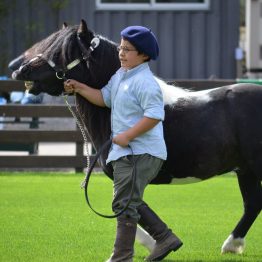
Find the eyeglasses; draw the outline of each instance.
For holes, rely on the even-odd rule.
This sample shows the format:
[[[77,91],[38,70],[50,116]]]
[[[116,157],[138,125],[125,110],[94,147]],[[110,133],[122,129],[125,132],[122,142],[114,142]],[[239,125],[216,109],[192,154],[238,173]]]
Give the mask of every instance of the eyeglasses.
[[[125,52],[125,54],[131,51],[138,51],[135,49],[131,49],[127,47],[123,46],[118,46],[117,48],[118,52],[123,51],[124,54]]]

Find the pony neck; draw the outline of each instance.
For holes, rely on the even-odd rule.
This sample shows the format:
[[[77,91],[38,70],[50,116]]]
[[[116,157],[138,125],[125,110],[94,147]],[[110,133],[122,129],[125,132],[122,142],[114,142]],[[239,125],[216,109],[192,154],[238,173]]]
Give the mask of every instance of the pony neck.
[[[106,85],[114,73],[118,70],[120,66],[120,62],[118,57],[117,44],[110,41],[100,36],[100,44],[96,51],[90,59],[88,68],[87,73],[85,70],[83,75],[87,78],[82,82],[100,89],[105,85]],[[86,99],[79,95],[76,95],[76,102],[82,116],[92,143],[97,151],[110,137],[111,133],[111,110],[108,108],[99,107],[90,103]]]
[[[77,95],[76,98],[76,102],[78,110],[79,110],[84,122],[90,139],[92,144],[95,148],[97,150],[109,139],[111,134],[110,109],[97,106],[92,104],[86,100],[86,99],[79,95]]]

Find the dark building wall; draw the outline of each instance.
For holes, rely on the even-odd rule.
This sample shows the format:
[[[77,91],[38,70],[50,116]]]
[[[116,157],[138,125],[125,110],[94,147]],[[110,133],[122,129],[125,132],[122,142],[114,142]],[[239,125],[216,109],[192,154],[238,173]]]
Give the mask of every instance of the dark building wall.
[[[231,79],[236,77],[235,49],[238,45],[239,35],[239,0],[210,0],[210,10],[198,11],[118,11],[96,10],[95,0],[69,0],[66,6],[59,10],[52,7],[52,1],[34,0],[14,0],[10,1],[1,0],[8,3],[10,7],[6,16],[1,16],[0,61],[0,75],[9,74],[6,66],[9,61],[31,45],[59,28],[65,20],[70,24],[78,24],[81,18],[85,19],[91,29],[119,43],[119,33],[125,26],[136,24],[143,25],[151,28],[158,38],[160,49],[160,56],[157,62],[151,62],[151,69],[159,76],[165,79],[197,79],[214,77]]]

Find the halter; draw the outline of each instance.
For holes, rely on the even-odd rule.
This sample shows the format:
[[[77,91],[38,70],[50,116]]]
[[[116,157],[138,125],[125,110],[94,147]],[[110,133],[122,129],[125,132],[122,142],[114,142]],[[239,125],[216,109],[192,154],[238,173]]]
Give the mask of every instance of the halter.
[[[56,73],[56,77],[60,80],[67,80],[66,76],[65,76],[67,72],[75,67],[83,61],[84,61],[87,63],[87,67],[89,67],[89,58],[92,52],[98,47],[100,43],[100,39],[97,37],[95,37],[91,40],[89,48],[87,50],[86,48],[82,42],[80,37],[81,36],[77,35],[77,40],[79,45],[82,52],[82,57],[74,60],[65,67],[67,69],[62,69],[55,64],[52,60],[45,58],[43,54],[39,54],[34,58],[31,60],[29,61],[31,62],[36,59],[39,58],[41,58],[46,61],[51,68],[53,68]]]

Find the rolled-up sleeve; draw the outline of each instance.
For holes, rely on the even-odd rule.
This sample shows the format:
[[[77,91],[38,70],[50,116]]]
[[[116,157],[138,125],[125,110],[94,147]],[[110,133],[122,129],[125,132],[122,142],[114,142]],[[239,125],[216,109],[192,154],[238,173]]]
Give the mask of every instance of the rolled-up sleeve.
[[[110,80],[107,85],[104,86],[101,90],[102,95],[104,102],[107,107],[111,108],[111,89],[112,81]]]
[[[151,118],[156,119],[163,121],[165,117],[164,105],[162,92],[158,84],[155,82],[144,81],[143,85],[139,88],[138,98],[144,111],[144,116]]]

